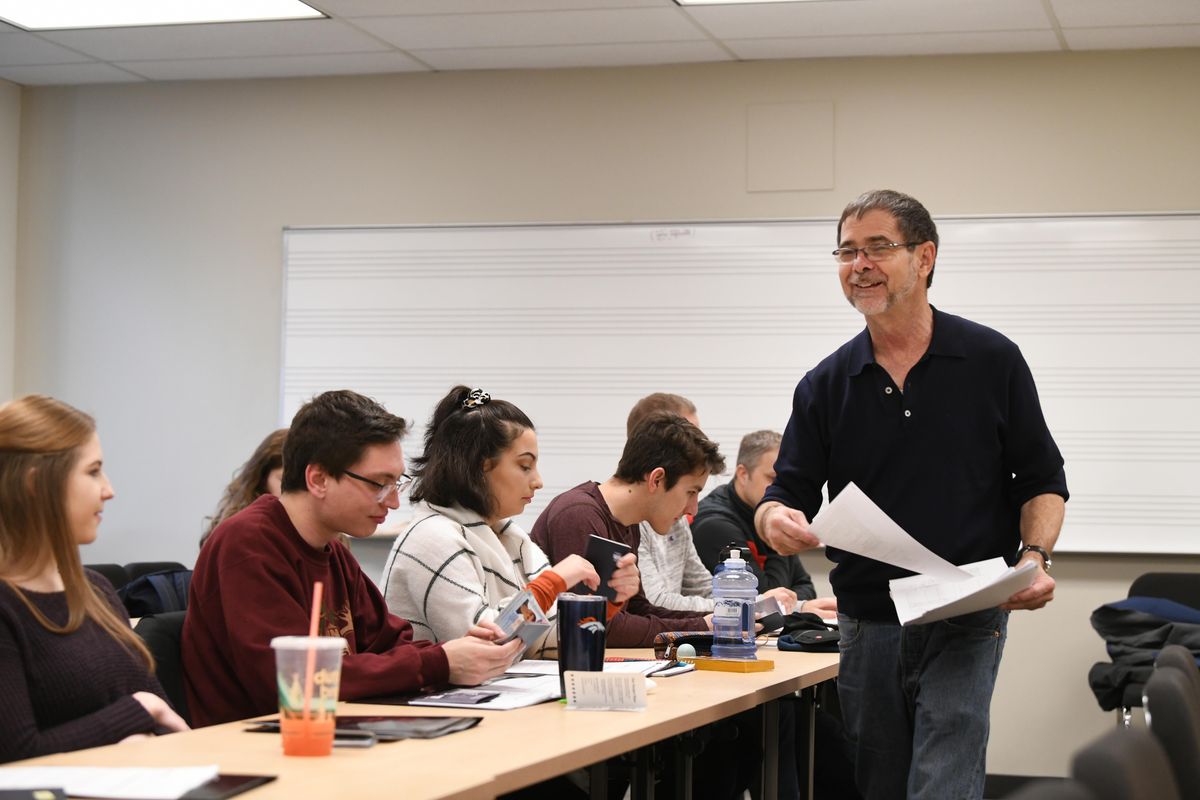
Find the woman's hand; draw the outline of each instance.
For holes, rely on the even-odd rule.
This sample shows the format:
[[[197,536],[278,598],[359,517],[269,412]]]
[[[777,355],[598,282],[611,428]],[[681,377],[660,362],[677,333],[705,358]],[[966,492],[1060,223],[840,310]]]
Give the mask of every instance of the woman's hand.
[[[183,731],[190,730],[188,725],[170,706],[164,699],[152,692],[135,692],[132,697],[139,702],[151,716],[158,727],[173,731]]]
[[[599,587],[599,577],[593,565],[579,554],[571,554],[556,564],[551,569],[562,578],[568,589],[580,583],[584,584],[594,591]]]

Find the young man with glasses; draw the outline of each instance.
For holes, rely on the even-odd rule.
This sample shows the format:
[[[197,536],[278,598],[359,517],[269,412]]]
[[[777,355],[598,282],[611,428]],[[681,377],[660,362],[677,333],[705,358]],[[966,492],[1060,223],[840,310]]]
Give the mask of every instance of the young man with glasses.
[[[1030,370],[1016,345],[996,331],[933,308],[927,298],[938,250],[938,232],[927,210],[911,196],[884,190],[864,194],[842,211],[835,254],[845,298],[866,318],[866,329],[810,371],[798,384],[775,468],[777,475],[754,515],[758,534],[780,554],[796,553],[820,544],[807,525],[820,507],[823,485],[832,499],[852,480],[904,530],[941,557],[958,565],[1000,556],[1011,562],[1032,560],[1037,567],[1034,583],[999,607],[924,625],[900,627],[888,593],[888,580],[909,574],[886,564],[828,547],[827,556],[838,564],[829,576],[838,602],[841,631],[840,699],[856,758],[855,779],[865,798],[929,799],[982,797],[990,703],[1011,610],[1041,608],[1054,597],[1049,557],[1062,523],[1067,490],[1062,457],[1046,425]]]
[[[369,537],[394,507],[409,480],[400,441],[407,424],[370,399],[347,390],[318,395],[298,411],[289,430],[283,453],[282,496],[264,496],[216,528],[196,563],[183,633],[182,655],[189,706],[195,725],[208,725],[268,713],[278,708],[274,656],[269,644],[272,637],[308,632],[314,581],[323,584],[318,634],[346,639],[340,682],[341,700],[411,692],[447,684],[474,685],[503,672],[515,658],[519,642],[495,645],[502,632],[492,624],[477,626],[464,637],[440,644],[414,641],[410,623],[388,613],[383,597],[338,538],[341,532],[355,538]]]

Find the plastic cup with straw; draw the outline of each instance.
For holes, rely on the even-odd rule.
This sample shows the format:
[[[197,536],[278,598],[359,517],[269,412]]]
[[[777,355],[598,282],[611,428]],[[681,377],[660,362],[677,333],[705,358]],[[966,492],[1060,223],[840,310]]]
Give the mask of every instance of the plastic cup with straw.
[[[308,636],[277,637],[270,642],[276,653],[277,681],[279,696],[282,742],[285,755],[329,755],[332,750],[336,705],[344,640],[339,636],[323,637],[318,635],[323,584],[315,581]]]

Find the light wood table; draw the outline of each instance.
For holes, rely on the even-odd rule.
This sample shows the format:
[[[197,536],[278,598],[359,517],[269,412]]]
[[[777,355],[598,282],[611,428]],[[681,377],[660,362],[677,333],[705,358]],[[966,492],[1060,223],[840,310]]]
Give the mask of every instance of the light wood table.
[[[164,737],[27,760],[22,765],[162,766],[218,764],[222,773],[278,775],[278,779],[245,795],[250,800],[367,797],[396,794],[410,800],[471,800],[492,797],[604,761],[806,689],[837,676],[838,654],[785,653],[767,649],[759,654],[776,662],[774,671],[744,674],[698,671],[656,680],[644,712],[575,712],[556,702],[508,711],[339,703],[339,713],[350,715],[484,716],[475,728],[436,739],[381,743],[366,749],[336,748],[332,756],[323,758],[284,757],[276,735],[243,733],[244,723],[232,723]],[[609,656],[649,655],[649,651],[610,650]]]

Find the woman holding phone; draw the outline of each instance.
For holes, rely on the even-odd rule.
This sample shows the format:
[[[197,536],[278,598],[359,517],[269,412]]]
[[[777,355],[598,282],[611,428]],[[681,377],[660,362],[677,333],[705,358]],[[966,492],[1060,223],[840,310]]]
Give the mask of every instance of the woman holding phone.
[[[526,590],[553,623],[557,595],[580,583],[595,590],[600,582],[594,567],[582,557],[574,554],[551,566],[543,552],[511,518],[521,514],[543,484],[537,469],[538,443],[532,422],[517,406],[466,386],[456,386],[439,402],[425,435],[423,455],[415,460],[414,519],[396,539],[384,569],[382,587],[391,611],[412,623],[415,637],[443,641],[459,637],[479,621],[494,621],[518,593]],[[609,584],[617,593],[617,604],[608,606],[610,616],[638,589],[639,577],[633,554],[627,554],[619,563]],[[557,644],[554,624],[532,650],[540,656]]]
[[[152,656],[130,626],[122,605],[105,577],[82,567],[78,548],[95,540],[104,504],[115,495],[103,470],[102,453],[93,418],[66,404],[45,396],[32,395],[0,405],[0,715],[6,732],[0,739],[0,762],[114,743],[136,735],[187,729],[186,723],[171,709],[153,672]]]

